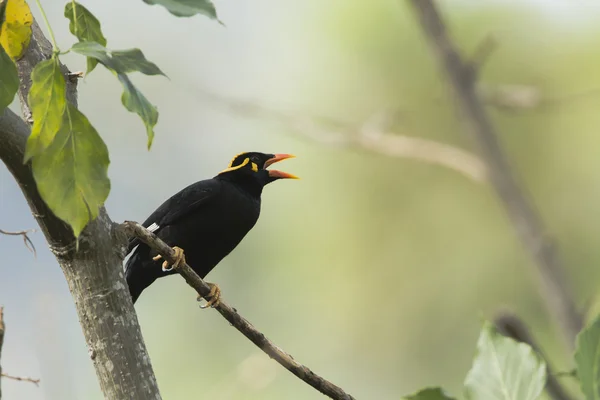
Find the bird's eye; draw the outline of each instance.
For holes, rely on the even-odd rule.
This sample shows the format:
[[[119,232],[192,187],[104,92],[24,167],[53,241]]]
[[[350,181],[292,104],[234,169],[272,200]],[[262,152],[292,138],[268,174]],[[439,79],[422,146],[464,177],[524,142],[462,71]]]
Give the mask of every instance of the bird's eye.
[[[259,158],[256,156],[252,156],[251,159],[251,161],[258,164],[259,162]]]

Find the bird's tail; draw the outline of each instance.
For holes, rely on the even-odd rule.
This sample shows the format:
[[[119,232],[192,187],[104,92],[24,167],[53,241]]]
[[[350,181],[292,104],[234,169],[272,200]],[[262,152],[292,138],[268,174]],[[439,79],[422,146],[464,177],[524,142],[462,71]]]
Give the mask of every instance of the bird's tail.
[[[125,269],[125,276],[133,303],[135,303],[141,294],[143,290],[152,284],[156,280],[156,276],[152,272],[152,268],[144,265],[146,257],[143,254],[145,249],[140,249],[141,244],[134,252],[127,262]]]

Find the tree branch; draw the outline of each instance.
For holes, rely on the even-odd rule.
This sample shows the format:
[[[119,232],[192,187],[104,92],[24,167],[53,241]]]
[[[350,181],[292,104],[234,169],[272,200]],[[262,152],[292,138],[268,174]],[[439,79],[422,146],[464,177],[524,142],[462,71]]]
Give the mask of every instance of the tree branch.
[[[35,385],[35,386],[39,386],[40,380],[35,378],[27,377],[15,376],[2,373],[0,377],[18,381],[29,382]]]
[[[23,163],[26,142],[29,135],[32,118],[27,99],[31,83],[30,73],[40,61],[48,59],[52,56],[51,46],[35,21],[32,26],[32,36],[29,47],[17,64],[20,80],[19,95],[26,123],[7,108],[0,116],[0,158],[17,181],[50,247],[62,269],[70,289],[88,348],[105,400],[138,399],[161,400],[156,380],[123,274],[121,252],[116,250],[124,246],[112,229],[113,224],[103,207],[100,211],[98,217],[88,225],[80,237],[78,251],[71,229],[51,212],[40,196],[33,177],[30,163]],[[67,99],[76,106],[76,91],[77,77],[71,76],[63,64],[62,69],[67,85]]]
[[[546,356],[529,331],[525,323],[515,314],[504,313],[495,318],[494,323],[500,333],[517,341],[525,343],[532,347],[546,363],[547,375],[547,380],[545,389],[550,397],[555,400],[572,400],[558,380]]]
[[[271,342],[264,334],[259,331],[248,321],[239,314],[236,309],[230,306],[221,300],[219,305],[214,308],[233,326],[263,351],[297,377],[328,397],[338,400],[353,400],[354,398],[342,389],[313,372],[305,366],[295,361],[293,357]],[[172,263],[175,261],[175,251],[155,235],[136,222],[126,220],[121,226],[127,235],[136,237],[156,251],[166,260]],[[210,286],[196,274],[187,263],[181,263],[175,270],[183,277],[190,286],[196,290],[198,294],[204,297],[210,295]]]
[[[561,263],[553,242],[546,234],[546,229],[538,213],[530,203],[517,183],[497,139],[495,130],[485,111],[483,103],[477,94],[475,77],[472,70],[462,60],[454,44],[449,37],[444,23],[432,0],[410,0],[419,19],[422,29],[440,66],[445,72],[450,82],[466,130],[478,145],[483,159],[487,165],[489,179],[513,224],[518,237],[533,259],[545,303],[548,311],[556,320],[561,328],[567,344],[572,349],[575,343],[575,337],[582,327],[582,317],[576,307],[572,294],[566,286]]]
[[[36,250],[34,245],[30,238],[29,238],[28,234],[36,232],[36,230],[35,229],[31,229],[20,231],[11,232],[13,231],[7,231],[0,229],[0,234],[11,236],[22,236],[25,246],[35,255],[33,256],[37,256]]]

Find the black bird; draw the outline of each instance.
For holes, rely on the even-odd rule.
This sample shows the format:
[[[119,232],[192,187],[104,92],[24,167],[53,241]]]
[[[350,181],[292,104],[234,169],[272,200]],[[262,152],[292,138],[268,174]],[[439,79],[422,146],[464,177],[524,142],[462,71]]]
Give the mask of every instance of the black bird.
[[[256,152],[248,152],[239,154],[233,158],[228,167],[213,178],[197,182],[185,188],[167,200],[147,218],[143,225],[176,250],[178,254],[178,263],[183,259],[183,249],[185,249],[185,260],[202,279],[225,257],[235,248],[256,223],[260,214],[261,194],[264,186],[278,179],[299,179],[295,176],[281,171],[265,169],[272,164],[295,156],[287,154],[267,154]],[[126,264],[125,273],[131,296],[134,303],[143,291],[158,278],[175,273],[166,261],[161,265],[160,256],[136,238],[129,241],[128,253],[135,249]],[[220,291],[216,285],[211,284],[211,297],[207,306],[217,304]]]

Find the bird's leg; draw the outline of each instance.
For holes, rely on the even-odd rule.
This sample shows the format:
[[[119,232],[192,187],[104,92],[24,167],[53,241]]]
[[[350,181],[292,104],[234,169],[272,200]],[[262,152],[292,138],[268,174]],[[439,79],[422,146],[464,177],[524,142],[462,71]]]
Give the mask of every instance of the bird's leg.
[[[206,297],[207,303],[199,307],[205,309],[211,307],[217,307],[220,303],[221,291],[218,285],[212,283],[206,282],[210,289],[210,293]],[[197,301],[202,301],[204,297],[199,295],[197,298]]]
[[[221,290],[217,284],[206,282],[210,289],[210,293],[206,297],[207,303],[200,306],[203,309],[211,307],[217,307],[220,303]],[[185,263],[185,258],[184,251],[180,247],[174,246],[173,249],[175,252],[175,262],[171,265],[166,259],[162,265],[162,270],[166,272],[171,271],[179,266],[181,263]],[[163,258],[160,254],[152,258],[157,261]],[[203,296],[198,296],[197,301],[203,300]]]
[[[175,252],[175,261],[171,266],[170,263],[166,260],[164,261],[162,265],[162,269],[164,272],[168,272],[178,267],[181,263],[185,263],[185,258],[184,251],[180,247],[174,246],[173,249]],[[160,260],[162,257],[160,254],[152,258],[155,261]]]

